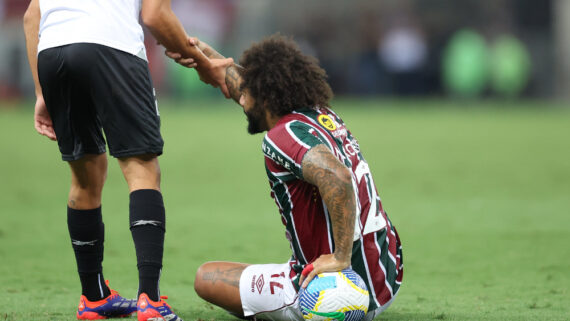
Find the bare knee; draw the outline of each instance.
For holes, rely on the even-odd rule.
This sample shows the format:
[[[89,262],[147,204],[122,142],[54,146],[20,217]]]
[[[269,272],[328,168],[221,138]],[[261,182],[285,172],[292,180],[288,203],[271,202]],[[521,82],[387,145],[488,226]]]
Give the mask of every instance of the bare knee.
[[[158,159],[156,155],[152,155],[142,155],[123,158],[119,159],[119,164],[131,192],[136,190],[145,189],[151,189],[160,190],[160,178],[161,174]]]
[[[69,206],[75,209],[92,209],[100,206],[102,190],[107,176],[107,161],[106,154],[100,154],[98,155],[86,155],[82,158],[78,160],[69,162],[72,175],[71,178],[71,184],[68,203]]]
[[[203,298],[202,293],[203,289],[203,285],[201,282],[203,272],[202,269],[203,265],[199,267],[196,273],[194,283],[194,289],[197,294],[202,298]]]
[[[194,282],[194,288],[197,294],[203,299],[209,301],[208,299],[211,295],[211,290],[206,281],[208,279],[207,275],[208,271],[212,269],[212,262],[208,262],[201,265],[197,270]]]
[[[226,310],[238,315],[243,315],[239,287],[242,271],[249,265],[235,262],[208,262],[199,267],[196,274],[194,285],[195,291],[201,298]]]

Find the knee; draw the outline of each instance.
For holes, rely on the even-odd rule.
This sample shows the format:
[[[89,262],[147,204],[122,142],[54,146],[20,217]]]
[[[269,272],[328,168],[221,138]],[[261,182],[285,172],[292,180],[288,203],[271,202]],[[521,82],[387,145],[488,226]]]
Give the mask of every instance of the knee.
[[[72,190],[82,194],[95,195],[100,195],[106,180],[107,175],[105,171],[104,173],[89,173],[89,177],[80,177],[72,178],[71,186]]]
[[[70,197],[74,198],[95,199],[100,199],[102,192],[107,176],[107,172],[102,170],[98,171],[86,171],[79,173],[77,171],[72,173],[72,177],[70,189]]]
[[[204,281],[203,282],[204,278],[205,272],[207,269],[208,262],[200,266],[197,271],[195,276],[194,285],[194,289],[197,294],[203,299],[205,299],[207,287]]]
[[[102,190],[107,176],[107,163],[105,154],[99,155],[87,155],[79,160],[69,162],[72,174],[71,179],[71,183],[69,197],[69,204],[72,208],[79,209],[90,209],[100,206]]]
[[[220,262],[215,261],[211,261],[203,264],[197,270],[194,282],[194,289],[198,296],[207,301],[212,303],[221,293],[219,292],[224,292],[224,284],[225,278],[221,275],[220,269],[224,270],[223,267],[220,267]]]
[[[107,161],[106,154],[90,155],[86,155],[82,158],[78,160],[69,162],[72,176],[72,187],[79,190],[85,190],[92,193],[101,191],[107,177]]]
[[[160,190],[160,185],[161,175],[159,163],[155,155],[143,155],[137,156],[119,159],[119,164],[131,192],[140,189],[153,189]]]

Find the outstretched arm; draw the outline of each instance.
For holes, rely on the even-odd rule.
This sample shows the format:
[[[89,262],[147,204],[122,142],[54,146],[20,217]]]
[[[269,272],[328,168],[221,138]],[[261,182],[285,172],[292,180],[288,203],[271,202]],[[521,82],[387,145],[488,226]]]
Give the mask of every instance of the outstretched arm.
[[[37,65],[37,50],[39,39],[39,25],[41,17],[39,4],[39,0],[32,0],[29,5],[24,15],[23,20],[28,60],[34,82],[36,99],[34,117],[34,124],[36,131],[52,140],[57,140],[51,119],[46,107],[43,96],[41,86],[39,81]]]
[[[302,173],[305,181],[309,182],[317,187],[327,207],[330,216],[335,247],[333,254],[322,255],[312,263],[313,270],[306,274],[302,275],[299,283],[304,289],[316,275],[323,272],[339,271],[350,266],[351,260],[356,212],[355,196],[351,173],[332,153],[325,145],[321,144],[310,149],[305,155],[302,161]]]
[[[223,93],[229,98],[229,94],[224,80],[225,74],[225,68],[234,60],[226,59],[210,59],[197,47],[190,44],[187,40],[188,37],[181,23],[172,10],[170,0],[144,0],[142,5],[141,16],[144,25],[146,25],[155,38],[169,51],[176,52],[185,58],[190,58],[194,60],[197,65],[196,68],[200,76],[203,81],[216,87],[220,87]]]
[[[226,68],[225,80],[229,93],[229,95],[238,105],[241,94],[240,87],[242,80],[240,73],[243,69],[240,65],[233,63]],[[197,46],[209,59],[225,59],[225,57],[219,53],[206,43],[195,38],[188,38],[188,43],[192,46]],[[174,51],[167,50],[165,53],[168,57],[174,60],[181,65],[190,68],[196,67],[199,63],[192,59],[184,59],[181,54]]]
[[[243,69],[240,65],[233,63],[226,68],[226,72],[225,81],[229,91],[231,97],[235,102],[239,104],[239,100],[241,95],[240,87],[242,80],[240,73]],[[201,41],[197,41],[197,46],[203,51],[205,55],[211,58],[224,59],[225,57],[219,53],[206,43]]]

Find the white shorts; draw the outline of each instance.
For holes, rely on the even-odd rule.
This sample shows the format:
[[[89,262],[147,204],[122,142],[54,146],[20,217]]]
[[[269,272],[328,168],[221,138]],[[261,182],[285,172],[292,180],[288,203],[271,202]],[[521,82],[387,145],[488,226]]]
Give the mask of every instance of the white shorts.
[[[244,316],[255,316],[255,319],[265,320],[286,321],[304,321],[303,316],[299,309],[298,296],[292,282],[289,277],[290,269],[290,265],[287,263],[283,264],[268,264],[250,265],[242,272],[239,287]],[[366,321],[372,320],[382,312],[392,303],[396,296],[394,296],[391,300],[381,307],[373,311],[369,311],[365,317]]]
[[[270,320],[304,320],[301,312],[298,307],[297,293],[289,277],[290,267],[288,263],[284,264],[272,264],[250,265],[243,271],[240,280],[240,293],[244,317],[255,315],[255,319]]]

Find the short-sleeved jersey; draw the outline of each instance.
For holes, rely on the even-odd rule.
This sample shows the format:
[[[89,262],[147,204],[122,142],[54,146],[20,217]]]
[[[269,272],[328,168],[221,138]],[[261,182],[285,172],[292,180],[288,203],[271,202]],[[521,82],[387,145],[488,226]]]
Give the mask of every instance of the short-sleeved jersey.
[[[38,53],[46,49],[76,43],[95,43],[130,53],[146,60],[143,31],[139,21],[141,6],[141,0],[55,0],[39,0],[41,16],[39,35]]]
[[[296,111],[281,118],[275,126],[265,134],[262,146],[265,157],[266,170],[271,188],[271,195],[277,204],[293,254],[290,264],[309,264],[321,255],[333,253],[335,248],[332,227],[327,207],[322,199],[317,187],[303,180],[302,160],[307,151],[317,145],[324,144],[351,172],[357,203],[355,228],[352,259],[352,268],[363,277],[370,290],[370,311],[385,304],[396,294],[400,286],[403,274],[401,247],[397,232],[384,211],[368,166],[360,150],[359,144],[340,118],[328,108],[309,108]],[[295,276],[293,271],[291,277]]]

